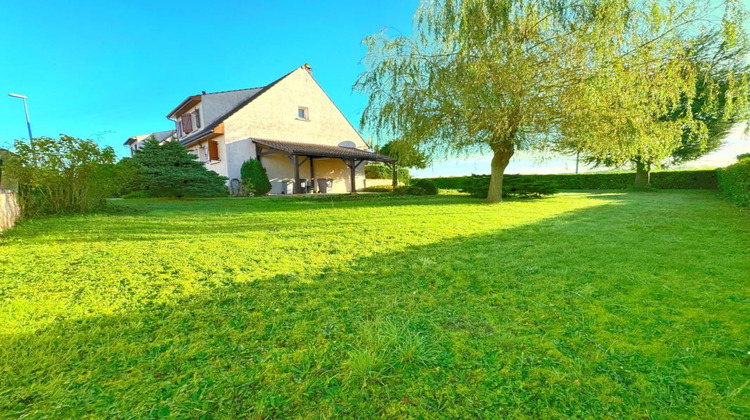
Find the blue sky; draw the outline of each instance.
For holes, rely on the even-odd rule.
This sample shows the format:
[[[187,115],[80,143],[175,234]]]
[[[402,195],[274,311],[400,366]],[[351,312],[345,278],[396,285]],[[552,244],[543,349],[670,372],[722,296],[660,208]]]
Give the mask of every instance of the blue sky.
[[[173,128],[165,115],[185,97],[197,93],[253,87],[266,84],[304,63],[312,64],[315,77],[352,123],[357,126],[367,97],[350,89],[363,68],[359,63],[366,51],[360,43],[363,37],[377,32],[386,26],[408,34],[418,0],[391,0],[372,2],[342,1],[111,1],[72,1],[4,1],[0,41],[0,147],[8,147],[14,139],[27,137],[21,100],[5,96],[10,92],[27,95],[34,136],[56,136],[61,133],[93,139],[114,147],[120,155],[128,154],[122,144],[128,136]],[[570,172],[576,163],[564,157],[522,153],[513,158],[508,173],[549,172]],[[472,157],[438,162],[418,175],[457,175],[471,173],[486,173],[489,169],[489,157]],[[725,165],[737,152],[750,151],[750,144],[736,132],[730,139],[730,150],[721,150],[718,163],[696,162],[696,166]]]
[[[363,37],[379,32],[386,24],[408,33],[418,1],[401,0],[370,2],[334,1],[186,1],[176,2],[152,1],[3,1],[3,22],[0,31],[0,146],[8,146],[14,139],[27,137],[21,100],[8,97],[9,91],[27,95],[33,136],[56,136],[60,133],[96,139],[113,146],[122,154],[128,153],[122,144],[128,136],[173,128],[165,115],[187,96],[197,93],[262,86],[308,62],[313,68],[314,76],[355,126],[366,103],[366,96],[352,91],[352,85],[363,68],[359,63],[367,50],[360,44]]]

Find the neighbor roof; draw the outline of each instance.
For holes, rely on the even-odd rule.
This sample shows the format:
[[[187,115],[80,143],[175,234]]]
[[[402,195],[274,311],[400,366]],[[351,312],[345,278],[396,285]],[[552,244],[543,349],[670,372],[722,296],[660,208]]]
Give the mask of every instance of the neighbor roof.
[[[168,130],[164,131],[139,135],[133,136],[128,138],[124,144],[126,147],[136,141],[140,141],[149,138],[153,136],[158,142],[161,142],[175,134],[175,130]]]
[[[286,141],[251,138],[254,143],[273,149],[285,152],[294,155],[318,157],[326,157],[346,159],[354,159],[374,161],[389,162],[394,161],[391,157],[384,155],[354,148],[319,144]]]

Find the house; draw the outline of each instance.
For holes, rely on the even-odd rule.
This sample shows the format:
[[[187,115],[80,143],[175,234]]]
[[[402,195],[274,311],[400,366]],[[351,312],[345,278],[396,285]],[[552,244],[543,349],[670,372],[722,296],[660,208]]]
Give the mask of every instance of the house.
[[[130,137],[124,144],[125,146],[129,147],[132,156],[136,151],[140,149],[145,141],[153,137],[157,140],[160,144],[166,141],[173,141],[177,139],[175,130],[168,130],[164,131],[139,135]]]
[[[239,184],[241,164],[250,159],[259,159],[267,172],[272,186],[271,193],[350,192],[364,187],[365,178],[363,161],[378,161],[390,164],[394,161],[390,157],[369,151],[369,146],[314,79],[310,66],[304,65],[265,86],[253,88],[193,95],[188,97],[175,107],[166,117],[175,123],[175,139],[185,145],[208,168],[227,178],[231,190],[235,191]],[[139,144],[136,138],[131,144]]]

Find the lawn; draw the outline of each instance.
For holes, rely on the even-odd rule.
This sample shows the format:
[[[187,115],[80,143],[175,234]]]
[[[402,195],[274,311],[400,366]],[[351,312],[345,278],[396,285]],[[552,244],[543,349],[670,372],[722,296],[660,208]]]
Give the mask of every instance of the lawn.
[[[591,418],[742,418],[750,415],[750,214],[705,191],[566,193],[539,200],[515,200],[494,206],[462,195],[419,197],[294,198],[118,201],[108,214],[32,220],[0,237],[0,416],[36,418],[133,418],[156,417],[429,418],[568,417]]]

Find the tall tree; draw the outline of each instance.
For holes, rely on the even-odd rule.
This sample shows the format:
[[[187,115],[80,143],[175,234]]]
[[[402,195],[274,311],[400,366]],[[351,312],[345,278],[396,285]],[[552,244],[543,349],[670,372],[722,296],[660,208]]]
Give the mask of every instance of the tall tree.
[[[634,81],[653,84],[651,100],[661,106],[684,93],[693,75],[683,72],[682,59],[664,60],[668,77],[637,79],[654,71],[649,55],[683,49],[678,43],[706,9],[678,0],[650,0],[626,2],[615,0],[573,0],[566,2],[551,0],[442,0],[422,3],[415,16],[413,35],[391,38],[384,32],[364,39],[368,52],[365,62],[367,68],[354,87],[370,96],[361,124],[375,130],[379,135],[397,137],[432,153],[492,152],[488,202],[501,201],[503,173],[516,149],[545,148],[575,130],[575,138],[599,142],[613,131],[601,123],[600,117],[588,123],[593,110],[602,107],[601,93],[613,92],[610,82],[618,86]],[[650,112],[641,105],[644,95],[619,97],[617,106],[634,115]],[[640,48],[649,52],[637,56],[643,60],[629,59]]]
[[[400,140],[392,140],[380,146],[376,147],[376,152],[389,156],[395,159],[395,162],[398,167],[424,169],[430,164],[430,157],[425,153],[416,148],[413,144]]]
[[[730,38],[719,32],[712,32],[688,41],[685,48],[683,74],[692,74],[693,84],[683,86],[684,91],[680,97],[662,98],[662,103],[650,99],[658,93],[651,80],[644,84],[640,77],[623,87],[614,86],[607,97],[617,98],[623,95],[641,95],[648,108],[642,113],[613,115],[597,110],[598,115],[589,115],[589,121],[605,118],[610,131],[606,133],[608,138],[613,139],[620,137],[620,141],[590,141],[572,132],[559,144],[564,150],[574,152],[584,149],[584,160],[595,165],[614,166],[630,163],[636,168],[635,185],[641,187],[649,185],[651,169],[666,164],[677,164],[696,159],[719,148],[726,135],[737,123],[748,119],[750,115],[748,84],[749,71],[747,61],[748,48],[747,35],[742,32]],[[652,132],[637,129],[632,119],[646,121],[640,126],[656,128]],[[621,111],[612,101],[606,102],[610,110]],[[653,68],[660,71],[666,66],[661,61]],[[644,75],[651,79],[660,77],[665,73]],[[725,17],[725,25],[732,21]]]

